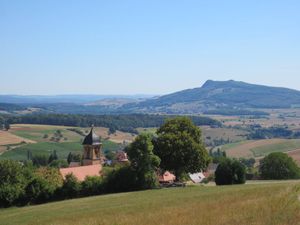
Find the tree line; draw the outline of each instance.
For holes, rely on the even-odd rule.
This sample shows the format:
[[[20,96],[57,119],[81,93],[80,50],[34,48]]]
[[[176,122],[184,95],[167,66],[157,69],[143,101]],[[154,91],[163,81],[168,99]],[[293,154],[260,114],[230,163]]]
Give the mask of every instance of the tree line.
[[[96,126],[105,127],[109,128],[110,132],[113,133],[117,130],[133,133],[137,133],[136,128],[143,127],[143,128],[154,127],[158,127],[162,125],[168,118],[174,118],[177,116],[161,115],[139,114],[117,115],[78,115],[56,114],[29,114],[31,115],[17,116],[2,116],[2,120],[6,121],[10,124],[24,123],[31,124],[61,125],[68,126],[88,127],[93,124]],[[202,125],[217,126],[221,126],[221,123],[219,121],[212,119],[208,117],[196,116],[190,116],[189,118],[198,126]]]

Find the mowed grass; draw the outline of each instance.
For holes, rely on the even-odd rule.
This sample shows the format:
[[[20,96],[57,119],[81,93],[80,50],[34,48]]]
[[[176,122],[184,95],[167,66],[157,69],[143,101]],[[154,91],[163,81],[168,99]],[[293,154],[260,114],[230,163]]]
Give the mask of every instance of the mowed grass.
[[[296,184],[258,184],[250,185],[219,187],[195,187],[179,188],[155,190],[108,195],[78,199],[28,207],[4,209],[0,210],[0,223],[4,225],[14,225],[12,224],[25,225],[97,225],[255,225],[299,225],[300,217],[300,203],[298,199],[299,186]]]

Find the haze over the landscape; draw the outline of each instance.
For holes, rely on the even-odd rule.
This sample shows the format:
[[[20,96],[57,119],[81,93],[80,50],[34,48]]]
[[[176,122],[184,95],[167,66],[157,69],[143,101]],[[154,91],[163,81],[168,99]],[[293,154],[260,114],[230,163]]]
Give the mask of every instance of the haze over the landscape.
[[[1,45],[0,56],[0,94],[154,94],[161,95],[189,88],[200,87],[207,79],[220,80],[232,79],[257,84],[286,87],[300,90],[299,74],[300,68],[300,29],[299,1],[272,1],[116,1],[4,1],[0,1],[0,41]]]

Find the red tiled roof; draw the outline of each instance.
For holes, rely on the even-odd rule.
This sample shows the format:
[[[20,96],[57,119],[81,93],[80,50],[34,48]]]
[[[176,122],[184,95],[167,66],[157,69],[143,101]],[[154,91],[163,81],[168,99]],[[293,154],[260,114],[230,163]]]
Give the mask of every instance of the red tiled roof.
[[[100,173],[102,169],[102,165],[98,164],[97,165],[81,166],[80,167],[64,168],[60,169],[60,172],[64,179],[65,179],[66,175],[71,174],[72,174],[80,181],[84,181],[84,179],[88,176],[100,176]]]
[[[168,171],[165,172],[165,173],[159,176],[159,182],[173,182],[176,178],[176,176],[170,172]]]

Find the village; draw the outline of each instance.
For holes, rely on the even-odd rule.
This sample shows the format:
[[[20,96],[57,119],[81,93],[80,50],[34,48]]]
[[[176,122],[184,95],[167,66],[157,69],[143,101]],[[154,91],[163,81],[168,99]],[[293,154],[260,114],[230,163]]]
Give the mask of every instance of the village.
[[[68,168],[60,168],[59,170],[64,179],[70,174],[74,175],[80,182],[84,181],[87,177],[96,176],[103,176],[103,166],[110,166],[118,164],[121,165],[130,163],[126,152],[122,150],[117,151],[116,155],[115,160],[108,160],[103,156],[101,138],[97,135],[92,127],[88,135],[84,139],[83,144],[83,158],[81,162],[75,161],[70,163]],[[201,171],[197,173],[189,174],[190,181],[194,183],[200,183],[206,178],[214,174],[214,173],[218,164],[210,163],[207,169],[203,172]],[[159,169],[157,171],[157,178],[162,187],[175,186],[176,176],[172,172],[168,171],[163,171]],[[182,186],[182,183],[177,183],[177,186]]]

